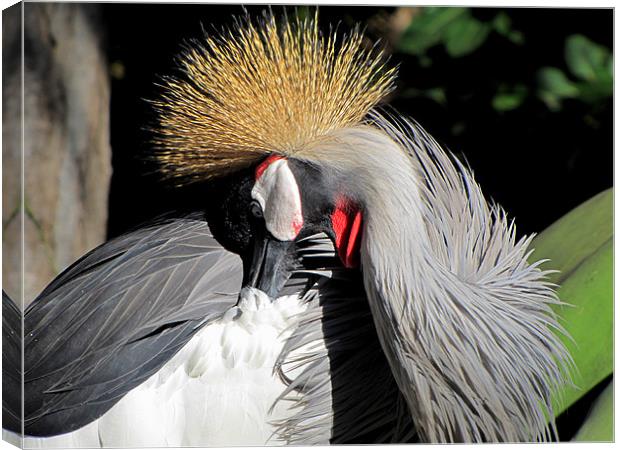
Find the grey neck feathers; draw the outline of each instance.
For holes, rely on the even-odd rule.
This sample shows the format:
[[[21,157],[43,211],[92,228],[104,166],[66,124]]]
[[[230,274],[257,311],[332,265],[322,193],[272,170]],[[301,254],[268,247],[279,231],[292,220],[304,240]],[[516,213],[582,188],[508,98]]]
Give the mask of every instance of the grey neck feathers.
[[[489,206],[470,172],[447,154],[419,127],[410,123],[393,124],[375,114],[372,124],[338,131],[308,152],[307,158],[329,167],[342,182],[341,190],[361,204],[364,212],[364,230],[361,254],[364,282],[378,335],[398,385],[406,399],[416,427],[424,442],[530,441],[553,439],[551,397],[560,385],[567,382],[570,358],[555,333],[563,333],[550,306],[561,303],[545,279],[546,272],[527,262],[529,238],[516,240],[514,224],[509,224],[501,207]]]

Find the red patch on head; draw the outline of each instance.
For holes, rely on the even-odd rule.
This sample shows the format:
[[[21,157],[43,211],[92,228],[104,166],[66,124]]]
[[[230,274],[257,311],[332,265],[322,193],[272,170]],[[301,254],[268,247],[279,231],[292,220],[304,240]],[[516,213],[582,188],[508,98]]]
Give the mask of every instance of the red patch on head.
[[[258,180],[262,175],[267,168],[274,162],[281,159],[284,159],[284,157],[279,155],[273,154],[272,154],[263,161],[256,167],[255,172],[255,180]]]
[[[339,256],[345,267],[352,268],[359,266],[359,253],[361,244],[362,232],[362,214],[358,207],[352,202],[340,196],[337,200],[335,209],[331,216],[332,226],[335,233],[335,240],[336,246]]]

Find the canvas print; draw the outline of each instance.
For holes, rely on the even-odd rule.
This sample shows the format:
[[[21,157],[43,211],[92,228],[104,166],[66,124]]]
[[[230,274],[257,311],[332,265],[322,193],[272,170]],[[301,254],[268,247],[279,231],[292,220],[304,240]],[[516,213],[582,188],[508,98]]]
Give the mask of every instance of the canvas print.
[[[613,9],[481,8],[477,7],[157,4],[24,2],[3,10],[3,169],[2,439],[22,448],[179,447],[498,442],[613,441],[613,131]]]

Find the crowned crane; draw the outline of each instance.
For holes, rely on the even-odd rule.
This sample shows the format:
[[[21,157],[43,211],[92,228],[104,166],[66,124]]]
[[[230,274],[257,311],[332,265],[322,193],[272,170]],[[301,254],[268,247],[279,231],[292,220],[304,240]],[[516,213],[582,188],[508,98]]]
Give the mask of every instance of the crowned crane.
[[[153,151],[166,178],[177,185],[210,182],[211,207],[194,215],[160,220],[102,244],[59,275],[24,312],[24,370],[10,358],[18,358],[21,314],[8,298],[3,298],[5,354],[3,419],[7,435],[24,432],[26,447],[161,446],[199,446],[397,442],[535,441],[554,438],[552,394],[567,380],[571,360],[556,334],[563,332],[551,307],[560,303],[543,270],[527,261],[530,238],[515,239],[515,228],[500,207],[488,204],[469,170],[438,145],[419,125],[406,119],[382,115],[375,107],[394,86],[395,73],[377,48],[367,48],[358,29],[345,36],[320,34],[316,17],[278,21],[268,13],[260,21],[244,20],[219,36],[189,42],[181,56],[179,74],[164,79],[162,97],[154,103],[157,113]],[[22,412],[19,393],[22,374],[24,400]]]

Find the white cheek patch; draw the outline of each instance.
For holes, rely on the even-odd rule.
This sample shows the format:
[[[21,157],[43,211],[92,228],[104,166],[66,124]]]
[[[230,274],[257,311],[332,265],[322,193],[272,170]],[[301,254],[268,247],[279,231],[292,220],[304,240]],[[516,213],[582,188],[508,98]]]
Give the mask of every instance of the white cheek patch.
[[[303,225],[303,219],[300,193],[296,180],[285,159],[279,159],[270,164],[259,177],[254,186],[251,193],[252,198],[258,202],[262,208],[267,230],[277,239],[283,241],[290,241],[296,238]]]

